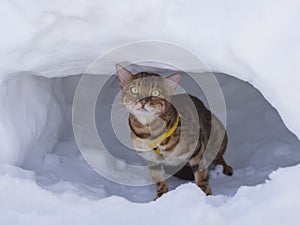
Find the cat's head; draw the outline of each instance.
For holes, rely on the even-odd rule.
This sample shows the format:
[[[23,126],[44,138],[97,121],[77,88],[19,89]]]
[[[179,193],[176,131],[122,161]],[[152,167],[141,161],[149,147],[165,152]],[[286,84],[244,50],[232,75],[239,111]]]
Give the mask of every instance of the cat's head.
[[[167,103],[171,98],[182,76],[182,73],[176,73],[165,78],[162,78],[160,75],[152,73],[142,72],[135,74],[135,75],[120,65],[116,65],[117,73],[122,91],[122,102],[125,107],[131,113],[138,117],[141,116],[153,116],[163,114],[167,106]]]

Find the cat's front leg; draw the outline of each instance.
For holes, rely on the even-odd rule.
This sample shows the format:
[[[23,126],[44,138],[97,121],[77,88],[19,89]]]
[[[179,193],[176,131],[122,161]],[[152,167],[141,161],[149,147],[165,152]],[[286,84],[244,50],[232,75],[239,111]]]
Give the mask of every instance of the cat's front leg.
[[[199,157],[199,155],[191,159],[189,163],[194,173],[194,175],[197,186],[201,188],[206,195],[212,195],[212,191],[209,182],[209,174],[207,166],[205,164],[205,159],[202,159],[202,158],[201,154]]]
[[[206,195],[212,195],[212,191],[209,182],[209,178],[208,169],[205,169],[200,171],[199,168],[194,171],[194,174],[197,186],[201,188]]]
[[[161,164],[154,164],[150,162],[147,162],[149,169],[150,169],[151,175],[156,184],[156,196],[155,200],[163,195],[163,194],[168,192],[168,186],[164,176],[164,170]]]

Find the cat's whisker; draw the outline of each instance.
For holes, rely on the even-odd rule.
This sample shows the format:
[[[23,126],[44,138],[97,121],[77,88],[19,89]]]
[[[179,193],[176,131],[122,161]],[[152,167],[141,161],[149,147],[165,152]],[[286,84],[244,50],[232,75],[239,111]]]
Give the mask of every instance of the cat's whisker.
[[[129,104],[123,103],[113,103],[115,104],[105,105],[105,107],[121,106],[120,105],[122,106],[127,105]]]
[[[125,108],[121,108],[120,110],[113,114],[112,120],[121,119],[125,116],[127,112],[130,112]]]
[[[116,121],[117,119],[117,121],[127,119],[123,117],[125,116],[127,112],[126,111],[122,113],[118,116],[112,117],[112,120]]]
[[[124,111],[128,111],[126,109],[122,108],[121,108],[117,111],[113,112],[113,116],[118,116],[124,113]]]

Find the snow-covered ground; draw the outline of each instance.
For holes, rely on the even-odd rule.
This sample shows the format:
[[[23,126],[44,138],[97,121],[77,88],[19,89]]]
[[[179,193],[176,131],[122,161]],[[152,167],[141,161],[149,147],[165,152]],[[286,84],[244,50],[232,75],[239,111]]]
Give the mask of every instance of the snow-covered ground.
[[[44,190],[31,180],[7,176],[3,176],[0,181],[0,188],[1,192],[0,199],[1,212],[0,221],[1,224],[99,224],[107,225],[116,224],[159,224],[163,225],[168,224],[188,224],[192,225],[205,224],[216,224],[220,225],[231,224],[298,224],[299,216],[299,189],[300,179],[298,175],[299,166],[294,167],[274,172],[271,176],[271,180],[264,184],[258,185],[252,188],[246,187],[240,188],[237,194],[232,198],[220,195],[217,196],[207,197],[194,185],[186,184],[167,194],[157,201],[144,204],[140,204],[130,202],[120,197],[114,196],[100,200],[94,199],[93,200],[78,196],[72,189],[68,192],[58,195]],[[290,182],[290,176],[293,176],[293,186]],[[23,174],[23,171],[18,171],[19,174]]]
[[[184,224],[297,224],[300,219],[299,209],[300,161],[299,141],[300,135],[299,77],[300,45],[300,1],[294,0],[240,0],[221,1],[217,0],[171,1],[121,1],[75,0],[71,2],[66,0],[30,0],[0,0],[0,6],[0,82],[0,224]],[[95,59],[121,44],[148,39],[154,39],[175,43],[190,50],[200,57],[214,71],[230,74],[238,79],[222,74],[216,75],[224,92],[228,114],[229,146],[225,157],[235,170],[234,177],[224,177],[219,166],[211,172],[212,187],[215,195],[207,197],[194,185],[175,178],[169,180],[171,192],[154,202],[154,186],[133,187],[116,184],[101,177],[89,167],[81,157],[72,133],[71,118],[71,105],[75,88],[80,76],[68,76],[72,74],[81,74]],[[113,153],[124,150],[114,137],[107,135],[106,139]],[[107,62],[107,67],[113,69],[120,59]],[[102,110],[106,103],[98,102],[97,108]],[[110,91],[118,92],[117,85],[112,85]],[[137,157],[130,155],[128,160],[139,161]],[[116,165],[116,173],[123,168]],[[96,117],[98,126],[102,120]]]

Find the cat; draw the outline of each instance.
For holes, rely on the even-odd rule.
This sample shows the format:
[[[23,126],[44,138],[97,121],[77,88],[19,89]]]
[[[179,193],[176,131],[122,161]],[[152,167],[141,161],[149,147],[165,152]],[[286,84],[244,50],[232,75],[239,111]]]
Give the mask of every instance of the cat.
[[[218,164],[223,165],[223,173],[231,176],[234,170],[224,160],[223,155],[225,152],[228,140],[226,130],[222,124],[204,105],[201,100],[191,95],[185,94],[173,95],[182,77],[182,73],[176,73],[165,78],[157,74],[148,72],[140,72],[135,75],[117,63],[116,68],[120,86],[122,90],[122,104],[129,112],[129,116],[128,121],[131,133],[131,143],[139,155],[144,158],[150,170],[151,175],[156,185],[156,198],[161,197],[164,193],[168,192],[168,187],[165,177],[164,166],[184,166],[187,162],[193,172],[196,183],[203,191],[207,195],[211,195],[212,192],[209,181],[208,166],[210,160],[214,166]],[[212,138],[212,144],[208,147],[209,138]],[[190,100],[191,104],[187,104]]]

